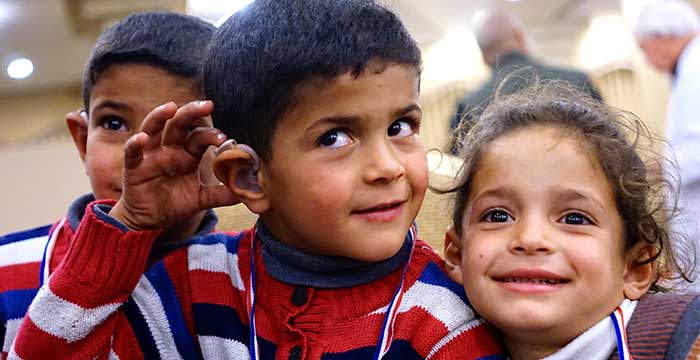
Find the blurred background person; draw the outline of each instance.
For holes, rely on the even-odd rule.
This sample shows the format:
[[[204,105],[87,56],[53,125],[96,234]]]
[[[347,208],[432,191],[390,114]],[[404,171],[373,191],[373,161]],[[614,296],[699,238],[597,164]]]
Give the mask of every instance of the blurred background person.
[[[484,9],[475,14],[472,23],[474,35],[482,55],[483,60],[491,70],[491,77],[477,89],[462,99],[457,106],[457,110],[449,126],[452,131],[456,130],[460,123],[480,114],[489,103],[500,82],[515,70],[523,69],[524,71],[508,79],[504,85],[502,93],[507,94],[512,93],[526,86],[536,76],[543,80],[554,79],[564,80],[577,87],[596,99],[602,99],[587,75],[582,72],[566,68],[547,65],[532,58],[529,51],[527,34],[520,20],[504,10],[494,9]],[[467,118],[463,119],[466,114]]]
[[[684,1],[678,0],[654,0],[649,2],[642,9],[634,28],[635,35],[649,63],[661,72],[668,74],[673,78],[667,113],[665,134],[671,146],[669,150],[678,162],[681,182],[679,205],[681,209],[680,216],[671,223],[673,233],[685,236],[694,247],[697,254],[700,247],[700,229],[698,217],[700,213],[700,102],[698,98],[700,90],[700,19],[692,6]],[[700,290],[700,285],[696,272],[695,290]]]

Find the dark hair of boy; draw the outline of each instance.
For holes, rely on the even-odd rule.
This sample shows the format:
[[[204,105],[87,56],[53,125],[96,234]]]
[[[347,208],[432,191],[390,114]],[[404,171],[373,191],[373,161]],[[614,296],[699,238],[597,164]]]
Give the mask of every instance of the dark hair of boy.
[[[83,75],[82,94],[85,109],[89,109],[89,101],[91,89],[98,80],[102,72],[112,64],[135,63],[140,63],[163,69],[173,74],[189,78],[199,78],[201,74],[200,70],[206,53],[206,47],[216,29],[213,25],[194,17],[171,12],[148,12],[129,15],[102,33],[98,38],[90,54],[86,68]]]
[[[220,28],[211,41],[203,75],[205,98],[213,100],[215,107],[212,115],[214,126],[239,142],[248,144],[267,160],[271,154],[271,139],[278,121],[294,103],[295,94],[308,82],[330,80],[350,70],[357,77],[373,59],[383,63],[415,66],[419,74],[421,63],[420,49],[395,14],[372,1],[318,0],[314,1],[290,0],[258,0],[228,19]]]

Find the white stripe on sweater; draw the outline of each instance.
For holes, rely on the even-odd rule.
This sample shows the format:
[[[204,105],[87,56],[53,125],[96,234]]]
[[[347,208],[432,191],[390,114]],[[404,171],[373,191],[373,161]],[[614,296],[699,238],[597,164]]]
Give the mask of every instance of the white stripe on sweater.
[[[2,348],[2,352],[7,353],[9,352],[16,337],[17,333],[22,321],[22,318],[15,319],[9,320],[5,323],[6,331],[4,341]]]
[[[408,289],[403,298],[399,311],[401,313],[410,311],[414,307],[419,307],[429,312],[432,316],[445,324],[448,333],[464,325],[464,319],[473,319],[478,318],[473,311],[461,298],[445,287],[436,285],[429,284],[418,281]]]
[[[8,355],[8,360],[24,360],[15,352],[14,347],[12,347]]]
[[[224,273],[229,275],[231,282],[237,289],[241,290],[245,289],[239,270],[237,254],[232,254],[228,252],[224,244],[214,244],[210,245],[198,244],[188,246],[188,270],[201,270]]]
[[[109,355],[108,360],[120,360],[119,356],[115,353],[113,349],[110,349],[110,351]]]
[[[461,334],[468,331],[472,330],[478,326],[482,326],[485,322],[485,320],[477,318],[467,323],[464,323],[463,325],[447,334],[446,336],[436,343],[426,357],[427,360],[431,359],[440,349],[451,342],[455,338]]]
[[[182,359],[177,349],[162,302],[157,292],[148,279],[144,276],[142,276],[136,288],[132,294],[134,300],[146,322],[159,352],[160,358],[165,359]]]
[[[33,238],[7,244],[0,246],[0,267],[42,261],[44,248],[47,242],[48,236],[41,236],[39,237]]]
[[[115,303],[101,306],[91,309],[87,309],[63,299],[54,294],[46,284],[38,292],[28,311],[28,314],[31,320],[38,328],[47,333],[65,340],[70,343],[81,340],[94,331],[95,327],[102,323],[119,308],[120,304]]]
[[[198,336],[199,342],[202,352],[203,358],[209,360],[219,360],[234,359],[241,360],[250,359],[250,354],[246,345],[238,341],[214,336]]]

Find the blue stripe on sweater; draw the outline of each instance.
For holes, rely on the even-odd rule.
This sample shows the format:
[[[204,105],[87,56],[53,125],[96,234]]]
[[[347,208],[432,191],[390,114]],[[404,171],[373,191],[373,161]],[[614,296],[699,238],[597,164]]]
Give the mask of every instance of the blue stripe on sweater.
[[[389,351],[383,358],[384,359],[410,360],[417,359],[423,359],[413,348],[409,342],[402,339],[398,339],[393,341],[392,342]],[[340,353],[327,353],[322,355],[321,360],[340,360],[363,359],[371,359],[376,349],[376,346],[369,346],[367,347],[358,348]]]
[[[452,292],[466,303],[470,304],[464,291],[463,286],[451,280],[437,264],[430,262],[425,268],[419,277],[418,281],[428,284],[444,287]]]
[[[258,336],[258,345],[260,352],[260,360],[276,360],[276,352],[277,348],[275,344]]]
[[[214,244],[224,244],[228,252],[232,254],[237,254],[238,250],[239,244],[244,234],[242,233],[236,235],[232,235],[221,233],[216,233],[214,234],[206,234],[208,235],[193,238],[189,243],[192,244],[213,245]]]
[[[49,230],[52,225],[46,225],[39,227],[35,228],[0,236],[0,246],[11,243],[26,240],[48,235]]]
[[[130,324],[141,351],[145,359],[156,359],[161,358],[155,342],[145,319],[141,313],[138,306],[131,296],[123,306],[125,316],[126,316]]]
[[[0,309],[4,313],[0,315],[5,321],[23,318],[27,312],[28,308],[38,291],[38,289],[24,289],[20,290],[11,290],[0,294]]]
[[[193,311],[197,328],[197,334],[201,336],[213,336],[237,341],[244,344],[248,344],[250,328],[242,322],[240,317],[236,310],[230,307],[222,305],[205,303],[193,303]],[[268,359],[273,360],[276,358],[276,352],[277,348],[275,344],[265,339],[258,336],[258,344],[260,352],[260,360]]]
[[[194,303],[192,306],[198,335],[203,336],[214,336],[237,341],[247,345],[250,330],[248,326],[244,325],[235,309],[230,307],[216,304],[200,303]]]
[[[148,279],[156,291],[161,302],[178,351],[185,359],[201,359],[194,342],[188,331],[178,296],[176,291],[169,277],[166,269],[164,263],[161,261],[151,267],[145,275]]]

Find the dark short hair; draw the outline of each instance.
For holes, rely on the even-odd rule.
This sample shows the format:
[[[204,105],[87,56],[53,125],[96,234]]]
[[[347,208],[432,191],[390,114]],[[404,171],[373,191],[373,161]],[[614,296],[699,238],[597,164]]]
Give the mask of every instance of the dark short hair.
[[[278,122],[294,102],[295,93],[310,80],[330,80],[348,71],[358,77],[371,61],[378,61],[382,64],[397,64],[414,66],[420,72],[421,58],[418,46],[395,14],[371,0],[257,0],[231,17],[219,28],[211,42],[204,68],[203,85],[205,97],[214,101],[215,108],[212,115],[214,126],[238,141],[250,145],[266,160],[271,156],[271,140]]]
[[[118,63],[141,63],[160,68],[175,75],[201,80],[201,68],[206,52],[206,48],[215,30],[214,26],[204,21],[194,17],[170,12],[144,12],[130,15],[103,31],[98,38],[91,52],[83,75],[82,94],[85,108],[89,110],[89,100],[91,89],[98,80],[101,74],[111,65]]]
[[[651,133],[640,119],[630,113],[613,108],[561,81],[546,82],[535,79],[530,86],[512,95],[500,96],[497,91],[496,98],[477,119],[472,127],[458,135],[459,152],[464,161],[455,185],[448,189],[436,189],[440,192],[456,192],[453,222],[457,234],[463,234],[462,223],[474,177],[486,147],[495,140],[514,131],[536,125],[549,126],[559,128],[576,140],[598,161],[613,191],[617,210],[622,218],[624,249],[629,250],[641,243],[651,245],[657,250],[652,257],[639,263],[657,262],[657,280],[689,279],[688,275],[693,272],[693,249],[681,241],[672,243],[668,227],[670,219],[677,214],[678,182],[677,163],[654,150],[664,140]],[[655,282],[650,290],[661,291],[665,289]]]

